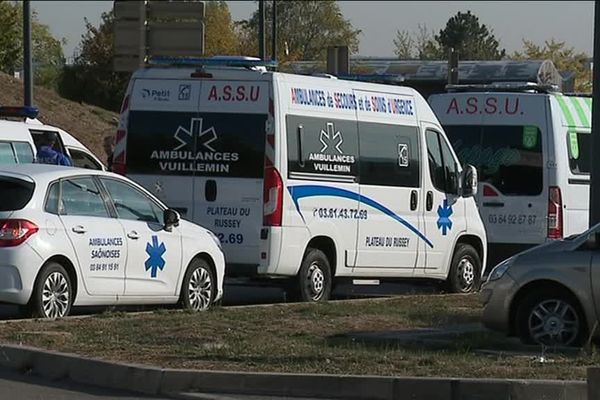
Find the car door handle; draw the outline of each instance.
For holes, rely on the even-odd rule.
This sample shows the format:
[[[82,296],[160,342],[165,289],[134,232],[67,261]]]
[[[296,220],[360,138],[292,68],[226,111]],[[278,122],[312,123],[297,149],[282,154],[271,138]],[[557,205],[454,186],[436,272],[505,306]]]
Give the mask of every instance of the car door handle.
[[[139,239],[140,235],[135,231],[132,231],[127,234],[128,239],[129,238],[135,240]]]
[[[504,203],[502,202],[483,202],[483,206],[486,207],[504,207]]]
[[[83,234],[87,232],[87,231],[84,226],[79,225],[72,227],[72,230],[74,233]]]

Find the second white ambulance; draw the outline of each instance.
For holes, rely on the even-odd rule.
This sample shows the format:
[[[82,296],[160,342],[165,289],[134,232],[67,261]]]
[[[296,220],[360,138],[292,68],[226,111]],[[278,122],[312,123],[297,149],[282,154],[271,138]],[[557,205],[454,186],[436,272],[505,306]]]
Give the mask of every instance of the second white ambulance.
[[[228,273],[292,279],[297,297],[309,301],[327,300],[336,278],[425,278],[446,281],[451,291],[466,292],[477,290],[486,256],[486,234],[472,196],[477,184],[473,166],[463,171],[438,121],[424,99],[414,90],[409,88],[271,72],[246,59],[213,65],[215,60],[186,60],[178,67],[156,66],[138,70],[130,80],[120,119],[114,163],[115,170],[127,174],[190,219],[212,229],[222,241],[228,264]]]
[[[477,167],[481,186],[476,199],[487,230],[489,249],[488,268],[518,252],[546,241],[560,239],[586,230],[588,226],[591,120],[591,98],[564,95],[549,87],[519,83],[500,83],[482,86],[457,85],[450,93],[433,95],[428,100],[441,122],[461,161]]]

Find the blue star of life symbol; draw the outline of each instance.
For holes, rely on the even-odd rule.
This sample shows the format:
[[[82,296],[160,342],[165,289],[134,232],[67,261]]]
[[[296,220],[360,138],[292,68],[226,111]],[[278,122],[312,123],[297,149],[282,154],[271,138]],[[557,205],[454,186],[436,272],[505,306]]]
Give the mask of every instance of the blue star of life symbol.
[[[441,229],[444,236],[447,235],[447,231],[452,228],[452,222],[450,217],[453,213],[452,207],[448,203],[447,199],[444,199],[443,206],[438,206],[437,213],[439,217],[437,223],[438,229]]]
[[[154,278],[157,276],[157,269],[163,270],[165,265],[165,261],[162,256],[166,252],[166,248],[164,243],[159,244],[158,240],[158,236],[154,235],[152,237],[152,244],[147,242],[146,249],[146,253],[150,256],[145,262],[145,270],[151,270],[151,277]]]

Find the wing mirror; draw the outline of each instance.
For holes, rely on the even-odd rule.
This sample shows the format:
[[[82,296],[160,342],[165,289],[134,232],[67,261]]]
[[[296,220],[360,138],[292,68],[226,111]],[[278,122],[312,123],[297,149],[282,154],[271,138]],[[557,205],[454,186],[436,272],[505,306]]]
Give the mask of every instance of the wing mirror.
[[[174,226],[178,226],[180,221],[180,216],[178,212],[172,209],[165,209],[163,215],[164,225],[164,229],[167,231],[171,231]]]
[[[461,197],[471,197],[476,195],[478,186],[478,177],[476,168],[472,165],[466,164],[462,170],[460,183],[461,185]]]

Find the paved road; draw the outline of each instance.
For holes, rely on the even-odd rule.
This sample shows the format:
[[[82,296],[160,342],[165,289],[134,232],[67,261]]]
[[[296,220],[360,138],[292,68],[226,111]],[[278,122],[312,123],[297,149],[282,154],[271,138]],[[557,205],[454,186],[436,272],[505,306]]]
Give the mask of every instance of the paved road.
[[[333,299],[342,299],[384,296],[417,293],[432,293],[436,290],[433,285],[424,283],[420,284],[404,283],[384,283],[378,286],[357,286],[349,284],[340,284],[332,295]],[[273,287],[241,286],[234,284],[230,284],[225,286],[225,296],[223,302],[224,306],[259,304],[284,303],[287,299],[285,292],[281,289]],[[0,305],[0,320],[15,319],[20,318],[19,310],[16,306],[4,305]],[[90,314],[102,312],[105,308],[75,308],[72,314]]]

